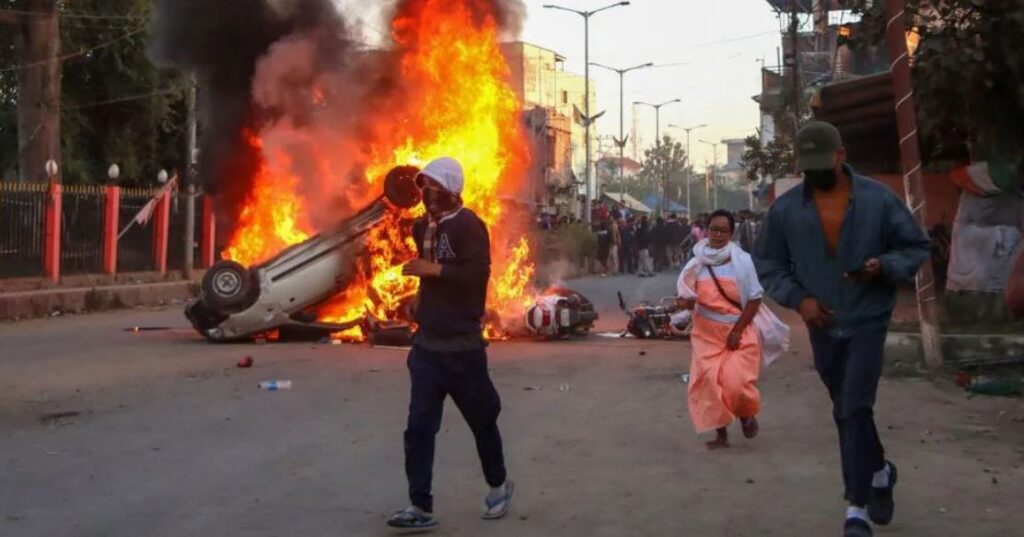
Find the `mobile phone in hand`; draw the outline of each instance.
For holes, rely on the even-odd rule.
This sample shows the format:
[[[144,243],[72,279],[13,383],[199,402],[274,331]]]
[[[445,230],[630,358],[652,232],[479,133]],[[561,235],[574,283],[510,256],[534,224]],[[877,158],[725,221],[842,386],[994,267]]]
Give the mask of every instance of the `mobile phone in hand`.
[[[859,268],[852,271],[849,271],[844,274],[845,277],[851,279],[855,279],[860,277],[866,272],[867,268],[863,266]]]

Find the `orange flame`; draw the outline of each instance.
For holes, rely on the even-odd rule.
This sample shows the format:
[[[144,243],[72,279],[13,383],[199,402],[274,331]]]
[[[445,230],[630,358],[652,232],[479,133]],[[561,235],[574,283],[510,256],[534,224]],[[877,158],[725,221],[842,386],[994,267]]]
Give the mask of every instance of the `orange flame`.
[[[246,204],[240,214],[239,223],[229,246],[223,254],[225,258],[250,266],[266,260],[288,246],[304,241],[309,238],[308,225],[304,218],[303,201],[294,193],[299,186],[299,179],[286,171],[291,159],[287,154],[278,154],[278,161],[285,171],[269,172],[266,161],[262,162]],[[263,150],[262,141],[251,135],[248,142]]]
[[[390,102],[397,103],[374,120],[364,146],[369,157],[365,163],[367,190],[380,192],[380,180],[393,166],[409,164],[421,166],[438,157],[449,156],[461,161],[467,179],[462,200],[488,224],[492,243],[492,272],[488,308],[500,315],[521,315],[523,301],[533,275],[529,244],[524,236],[525,222],[517,222],[498,197],[516,192],[526,172],[529,157],[526,141],[520,125],[521,106],[507,81],[510,71],[498,47],[498,26],[492,13],[482,13],[480,0],[418,0],[403,3],[391,26],[397,48],[402,89]],[[401,276],[401,265],[417,255],[408,227],[409,218],[422,214],[422,207],[402,215],[393,215],[369,232],[365,254],[359,261],[360,278],[321,310],[323,320],[346,321],[370,314],[379,319],[397,319],[404,303],[418,292],[418,279]],[[306,239],[307,222],[301,218],[305,208],[293,175],[276,172],[272,176],[261,173],[226,256],[248,265],[269,258],[286,246]],[[362,339],[356,331],[348,331],[343,339]],[[487,328],[490,336],[500,335],[494,327]]]

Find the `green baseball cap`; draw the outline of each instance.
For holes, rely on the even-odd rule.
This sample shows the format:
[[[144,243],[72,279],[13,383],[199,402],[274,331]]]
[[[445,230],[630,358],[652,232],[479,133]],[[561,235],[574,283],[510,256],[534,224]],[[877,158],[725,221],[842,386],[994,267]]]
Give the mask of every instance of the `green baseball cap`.
[[[841,135],[836,127],[826,122],[818,121],[812,121],[799,130],[797,143],[798,165],[798,170],[802,172],[810,170],[826,170],[835,168],[834,157],[835,152],[843,147]]]

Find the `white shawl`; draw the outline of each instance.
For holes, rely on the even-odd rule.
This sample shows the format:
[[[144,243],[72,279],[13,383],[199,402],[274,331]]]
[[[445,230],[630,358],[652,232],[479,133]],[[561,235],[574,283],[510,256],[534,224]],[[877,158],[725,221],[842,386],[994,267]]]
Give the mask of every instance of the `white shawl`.
[[[719,249],[712,248],[707,238],[697,244],[693,250],[694,255],[681,272],[677,282],[677,290],[680,297],[689,300],[695,300],[697,296],[696,290],[698,278],[702,269],[707,266],[713,267],[730,264],[735,274],[740,295],[740,304],[744,309],[750,300],[762,299],[764,292],[757,277],[754,264],[750,256],[737,245],[731,242],[726,247]],[[763,302],[753,322],[760,338],[763,360],[766,365],[770,365],[788,350],[790,339],[790,329]]]

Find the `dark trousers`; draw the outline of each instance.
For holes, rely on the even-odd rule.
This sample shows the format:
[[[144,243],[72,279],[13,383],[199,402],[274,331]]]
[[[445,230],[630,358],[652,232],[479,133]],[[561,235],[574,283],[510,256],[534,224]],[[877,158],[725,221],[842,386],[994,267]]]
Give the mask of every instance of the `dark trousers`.
[[[846,500],[854,505],[865,506],[870,496],[873,474],[884,468],[884,451],[874,421],[873,408],[882,371],[884,346],[887,330],[884,326],[862,330],[843,338],[832,337],[825,330],[811,329],[810,336],[816,368],[829,392],[833,405],[833,415],[838,431]]]
[[[620,273],[624,274],[636,272],[638,255],[638,251],[633,245],[624,243],[620,248]]]
[[[497,422],[501,407],[500,398],[488,374],[486,350],[449,353],[431,352],[415,346],[407,357],[411,380],[411,396],[407,428],[404,434],[405,463],[410,499],[413,505],[427,512],[433,512],[433,499],[431,489],[436,436],[441,426],[445,397],[450,395],[472,431],[487,483],[492,487],[502,486],[506,478],[502,441]]]

